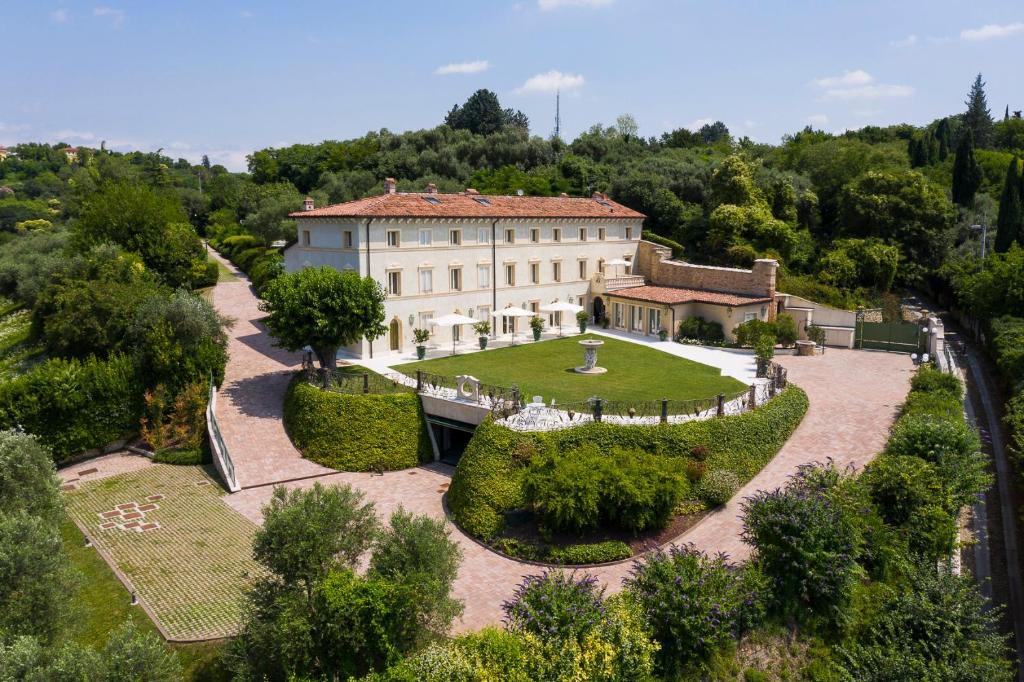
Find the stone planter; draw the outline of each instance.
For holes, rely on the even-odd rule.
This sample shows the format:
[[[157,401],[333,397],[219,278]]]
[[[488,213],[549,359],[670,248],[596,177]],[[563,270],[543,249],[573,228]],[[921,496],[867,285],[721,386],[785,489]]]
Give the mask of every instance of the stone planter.
[[[540,340],[541,338],[541,330],[537,329],[532,330],[533,334],[533,338],[535,342]]]
[[[587,328],[587,322],[585,321],[580,321],[578,324],[580,333],[585,333]]]
[[[416,351],[417,357],[420,361],[421,360],[425,359],[426,353],[426,346],[421,345],[416,347]]]
[[[480,350],[486,350],[488,343],[488,336],[481,336],[478,338]]]

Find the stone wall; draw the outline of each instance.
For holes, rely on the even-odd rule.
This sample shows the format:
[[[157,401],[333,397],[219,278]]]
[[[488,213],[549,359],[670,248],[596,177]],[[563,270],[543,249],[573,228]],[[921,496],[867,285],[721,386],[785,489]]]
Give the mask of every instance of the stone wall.
[[[751,270],[697,265],[671,260],[671,250],[651,242],[640,241],[634,273],[643,275],[650,285],[708,290],[770,298],[774,298],[776,289],[776,273],[779,263],[772,259],[759,259],[755,261]]]

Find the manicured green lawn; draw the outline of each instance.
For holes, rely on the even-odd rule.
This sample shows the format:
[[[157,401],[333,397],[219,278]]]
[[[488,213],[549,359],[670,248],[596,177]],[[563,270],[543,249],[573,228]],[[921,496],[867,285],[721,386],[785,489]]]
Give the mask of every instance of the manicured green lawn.
[[[484,382],[508,388],[516,384],[527,399],[540,394],[548,403],[553,398],[562,403],[584,400],[595,395],[608,400],[685,400],[711,397],[720,393],[730,395],[743,391],[744,385],[736,379],[722,376],[719,369],[674,356],[639,344],[589,334],[581,336],[525,343],[516,346],[454,356],[449,355],[397,366],[396,370],[414,377],[417,369],[450,377],[460,374],[469,374]],[[583,349],[578,342],[588,338],[603,340],[605,344],[598,349],[598,366],[608,368],[604,375],[580,375],[572,370],[583,363]]]
[[[131,606],[129,593],[94,548],[85,547],[82,535],[78,528],[70,519],[66,519],[61,528],[63,544],[77,578],[69,601],[75,606],[68,620],[68,628],[64,636],[82,645],[96,649],[103,648],[110,634],[130,617],[139,631],[158,633],[153,623],[139,606]],[[226,680],[230,678],[220,662],[220,652],[223,646],[222,640],[189,644],[167,644],[177,654],[188,680]]]

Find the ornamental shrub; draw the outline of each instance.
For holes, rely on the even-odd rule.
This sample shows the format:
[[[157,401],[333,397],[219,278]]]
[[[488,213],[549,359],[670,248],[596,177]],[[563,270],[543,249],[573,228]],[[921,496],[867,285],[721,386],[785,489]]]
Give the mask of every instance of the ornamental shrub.
[[[221,250],[225,252],[230,259],[235,254],[247,249],[253,248],[262,244],[260,240],[251,235],[235,235],[225,238],[221,243]]]
[[[606,452],[616,448],[636,449],[660,457],[678,457],[701,447],[706,449],[707,470],[730,469],[743,482],[747,481],[771,459],[800,422],[807,409],[807,396],[801,389],[791,384],[768,403],[751,412],[707,420],[652,426],[626,426],[600,422],[548,433],[517,433],[487,420],[477,428],[458,465],[447,498],[455,522],[471,535],[486,540],[492,538],[504,527],[504,513],[526,506],[522,482],[527,469],[524,465],[537,456],[573,450],[588,444]]]
[[[544,455],[532,461],[523,479],[523,489],[527,502],[540,515],[543,526],[552,530],[579,531],[595,528],[603,522],[634,532],[665,526],[680,495],[685,494],[684,479],[659,458],[639,451],[627,451],[618,448],[605,453],[592,446],[557,454]]]
[[[793,346],[799,336],[795,319],[789,314],[783,313],[778,315],[774,323],[776,340],[780,344],[785,347]]]
[[[959,507],[975,503],[978,495],[991,484],[991,478],[987,471],[986,457],[980,452],[980,441],[976,432],[962,417],[954,419],[944,419],[921,415],[903,417],[895,425],[887,445],[887,452],[895,456],[918,457],[933,464],[938,475],[952,494],[954,506]]]
[[[858,535],[848,510],[830,500],[826,492],[804,483],[805,476],[790,479],[785,488],[772,491],[759,491],[745,501],[743,507],[743,540],[754,548],[755,557],[770,585],[771,608],[782,615],[802,619],[815,615],[833,623],[843,619],[860,573],[856,560]]]
[[[712,472],[703,477],[697,485],[695,491],[699,499],[712,507],[723,505],[728,502],[740,487],[739,479],[734,472],[724,469],[720,469]]]
[[[89,449],[102,447],[135,431],[142,413],[142,389],[133,363],[127,356],[116,354],[104,361],[93,358],[83,360],[54,358],[35,366],[26,373],[0,385],[0,428],[12,429],[19,428],[37,436],[42,444],[51,450],[56,463]]]
[[[325,466],[344,471],[359,471],[394,470],[413,467],[431,458],[432,451],[419,398],[415,393],[352,395],[326,391],[306,383],[298,373],[289,386],[284,402],[284,424],[293,442],[306,458]]]
[[[864,612],[861,623],[852,636],[836,649],[836,662],[847,680],[956,680],[967,682],[1008,682],[1015,677],[1007,658],[1007,639],[999,633],[999,610],[989,608],[989,602],[982,596],[970,575],[955,575],[931,562],[921,562],[910,566],[910,574],[905,581],[893,586],[884,586],[876,592],[873,607]]]
[[[539,575],[527,576],[517,588],[512,598],[503,603],[506,627],[509,631],[530,634],[545,640],[581,639],[599,624],[605,618],[605,610],[602,599],[603,591],[596,576],[586,574],[580,577],[560,570],[552,570]]]
[[[634,563],[631,573],[624,581],[625,589],[637,600],[653,630],[654,636],[661,648],[656,658],[662,671],[671,675],[676,674],[689,663],[704,659],[734,636],[744,596],[738,575],[722,553],[712,558],[689,545],[672,545],[667,552],[660,550]]]
[[[953,394],[959,398],[963,391],[962,383],[955,375],[943,372],[929,364],[922,364],[911,380],[911,394],[918,393],[944,392]]]
[[[737,343],[741,346],[755,347],[759,339],[765,338],[769,338],[774,346],[776,339],[776,331],[773,323],[755,318],[739,324],[733,331]]]
[[[720,323],[706,321],[702,316],[693,316],[685,319],[679,322],[677,329],[677,338],[682,339],[694,339],[706,343],[719,343],[724,341],[724,331]]]
[[[884,455],[877,458],[866,470],[863,476],[873,501],[883,519],[888,523],[898,526],[905,524],[917,509],[929,504],[937,504],[948,510],[953,510],[952,500],[933,464],[917,457],[908,456]]]

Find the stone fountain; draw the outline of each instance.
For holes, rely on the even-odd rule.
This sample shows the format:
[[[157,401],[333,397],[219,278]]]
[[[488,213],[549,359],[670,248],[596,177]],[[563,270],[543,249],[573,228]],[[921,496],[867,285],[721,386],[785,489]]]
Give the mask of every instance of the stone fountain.
[[[584,365],[573,368],[576,373],[591,375],[597,375],[606,373],[608,369],[597,366],[597,349],[605,343],[600,340],[589,339],[580,341],[579,344],[584,347]]]

